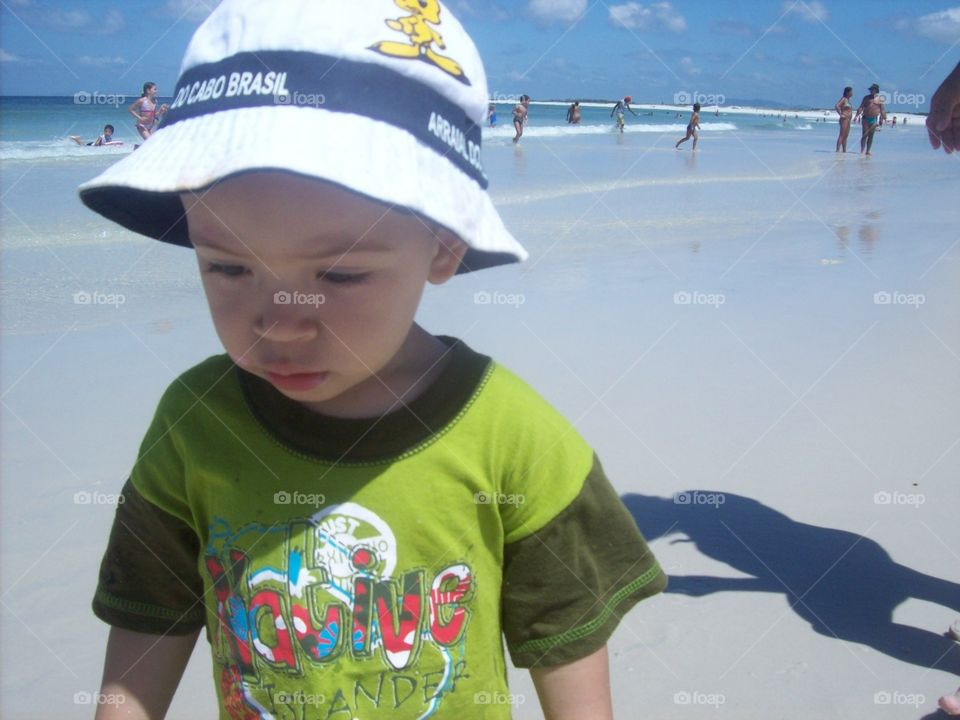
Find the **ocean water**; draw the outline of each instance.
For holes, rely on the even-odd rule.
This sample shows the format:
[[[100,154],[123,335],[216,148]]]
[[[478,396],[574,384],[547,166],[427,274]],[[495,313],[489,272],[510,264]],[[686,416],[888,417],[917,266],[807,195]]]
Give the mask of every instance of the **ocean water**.
[[[134,121],[126,108],[136,99],[135,95],[87,94],[70,97],[0,97],[0,161],[23,160],[39,162],[60,161],[83,162],[102,155],[123,155],[133,151],[133,145],[142,141],[134,128]],[[732,109],[723,109],[719,116],[707,109],[700,114],[703,133],[746,132],[834,131],[836,125],[832,114],[821,115],[824,122],[771,110],[765,116],[739,113]],[[613,132],[612,107],[582,106],[582,120],[579,128],[566,124],[566,104],[532,104],[526,134],[541,137],[578,136]],[[677,111],[637,109],[638,117],[627,114],[627,133],[684,132],[690,113],[686,107],[677,118]],[[512,138],[514,133],[511,117],[512,103],[497,103],[497,127],[483,127],[484,139],[495,144]],[[96,139],[106,123],[115,127],[114,139],[125,143],[123,147],[90,148],[78,146],[67,138],[77,134],[86,141]],[[172,98],[159,97],[159,102],[171,102]]]
[[[676,121],[674,111],[638,111],[639,117],[628,116],[626,133],[616,133],[607,108],[584,107],[581,127],[567,126],[563,105],[532,105],[523,141],[513,146],[508,104],[499,106],[499,127],[484,127],[484,162],[491,181],[491,195],[519,239],[535,251],[541,242],[547,251],[542,262],[535,259],[529,272],[562,259],[575,265],[554,268],[563,275],[578,265],[583,244],[600,244],[609,252],[685,242],[705,231],[715,240],[746,235],[775,221],[783,193],[811,185],[823,212],[834,213],[833,206],[854,185],[872,182],[878,165],[898,159],[897,172],[913,161],[932,165],[930,169],[896,182],[901,190],[915,182],[931,182],[948,170],[923,151],[925,135],[920,124],[881,131],[873,166],[858,166],[856,152],[834,167],[835,123],[730,113],[704,114],[698,153],[690,153],[691,141],[677,152],[672,144],[684,134],[687,115]],[[6,333],[41,332],[68,326],[75,318],[81,325],[157,313],[139,300],[143,288],[168,294],[167,311],[182,301],[198,314],[196,274],[189,254],[147,241],[107,222],[81,206],[75,188],[132,151],[133,123],[125,105],[77,104],[73,98],[0,98],[0,192],[3,196],[2,221],[4,300],[0,313]],[[77,292],[112,289],[127,298],[124,307],[62,307],[63,283]],[[79,147],[65,137],[70,133],[92,138],[106,120],[116,125],[115,137],[128,143],[118,148]],[[849,147],[858,148],[857,129],[853,129]],[[919,203],[931,196],[918,192]]]

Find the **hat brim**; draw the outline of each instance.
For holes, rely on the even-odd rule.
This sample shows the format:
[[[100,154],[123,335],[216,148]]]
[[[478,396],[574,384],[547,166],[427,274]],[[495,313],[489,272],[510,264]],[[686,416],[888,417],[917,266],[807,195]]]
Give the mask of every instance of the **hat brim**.
[[[157,130],[139,149],[79,188],[80,198],[91,209],[134,232],[175,245],[191,247],[180,192],[202,192],[228,177],[260,170],[283,171],[336,184],[390,206],[411,210],[441,225],[464,241],[468,249],[457,272],[466,272],[524,260],[528,254],[505,227],[486,190],[447,159],[421,143],[409,133],[390,124],[362,116],[307,107],[269,106],[237,109],[191,118]]]

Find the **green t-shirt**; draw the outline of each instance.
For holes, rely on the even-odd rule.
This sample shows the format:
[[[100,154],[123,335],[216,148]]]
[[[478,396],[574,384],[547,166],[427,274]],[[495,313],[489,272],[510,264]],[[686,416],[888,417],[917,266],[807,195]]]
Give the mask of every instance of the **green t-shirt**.
[[[211,646],[221,718],[510,718],[502,638],[518,667],[564,665],[603,646],[623,615],[636,602],[663,589],[666,580],[627,511],[608,482],[592,450],[567,421],[514,374],[452,338],[441,338],[448,346],[449,361],[433,384],[412,402],[380,418],[353,420],[320,416],[287,399],[266,382],[234,366],[227,356],[214,356],[183,374],[164,394],[119,504],[93,605],[96,614],[112,625],[140,632],[186,634],[204,626]]]

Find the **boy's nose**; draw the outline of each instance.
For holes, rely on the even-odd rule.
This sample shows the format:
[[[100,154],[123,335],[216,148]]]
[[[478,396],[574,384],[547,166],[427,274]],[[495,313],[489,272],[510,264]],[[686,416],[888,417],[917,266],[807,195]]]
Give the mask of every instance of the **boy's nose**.
[[[302,309],[280,306],[270,306],[264,310],[254,324],[254,332],[258,338],[279,342],[298,342],[311,341],[317,337],[319,330],[319,323],[318,318],[310,318]]]

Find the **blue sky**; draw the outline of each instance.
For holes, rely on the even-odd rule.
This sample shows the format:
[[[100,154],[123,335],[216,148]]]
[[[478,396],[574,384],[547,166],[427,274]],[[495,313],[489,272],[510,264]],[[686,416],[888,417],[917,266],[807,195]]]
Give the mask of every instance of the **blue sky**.
[[[793,106],[832,106],[844,85],[853,85],[859,95],[874,80],[909,104],[911,96],[927,98],[960,58],[960,0],[677,0],[653,2],[582,0],[452,0],[447,3],[473,35],[487,66],[489,91],[507,96],[525,92],[537,99],[577,97],[610,98],[630,93],[637,102],[671,102],[678,93],[722,96],[726,99],[763,99]],[[70,95],[82,91],[133,95],[145,79],[159,83],[162,95],[173,90],[181,57],[192,32],[213,7],[216,0],[161,0],[150,2],[0,0],[0,93],[11,95]],[[380,2],[392,9],[389,0],[350,0],[354,2]]]

